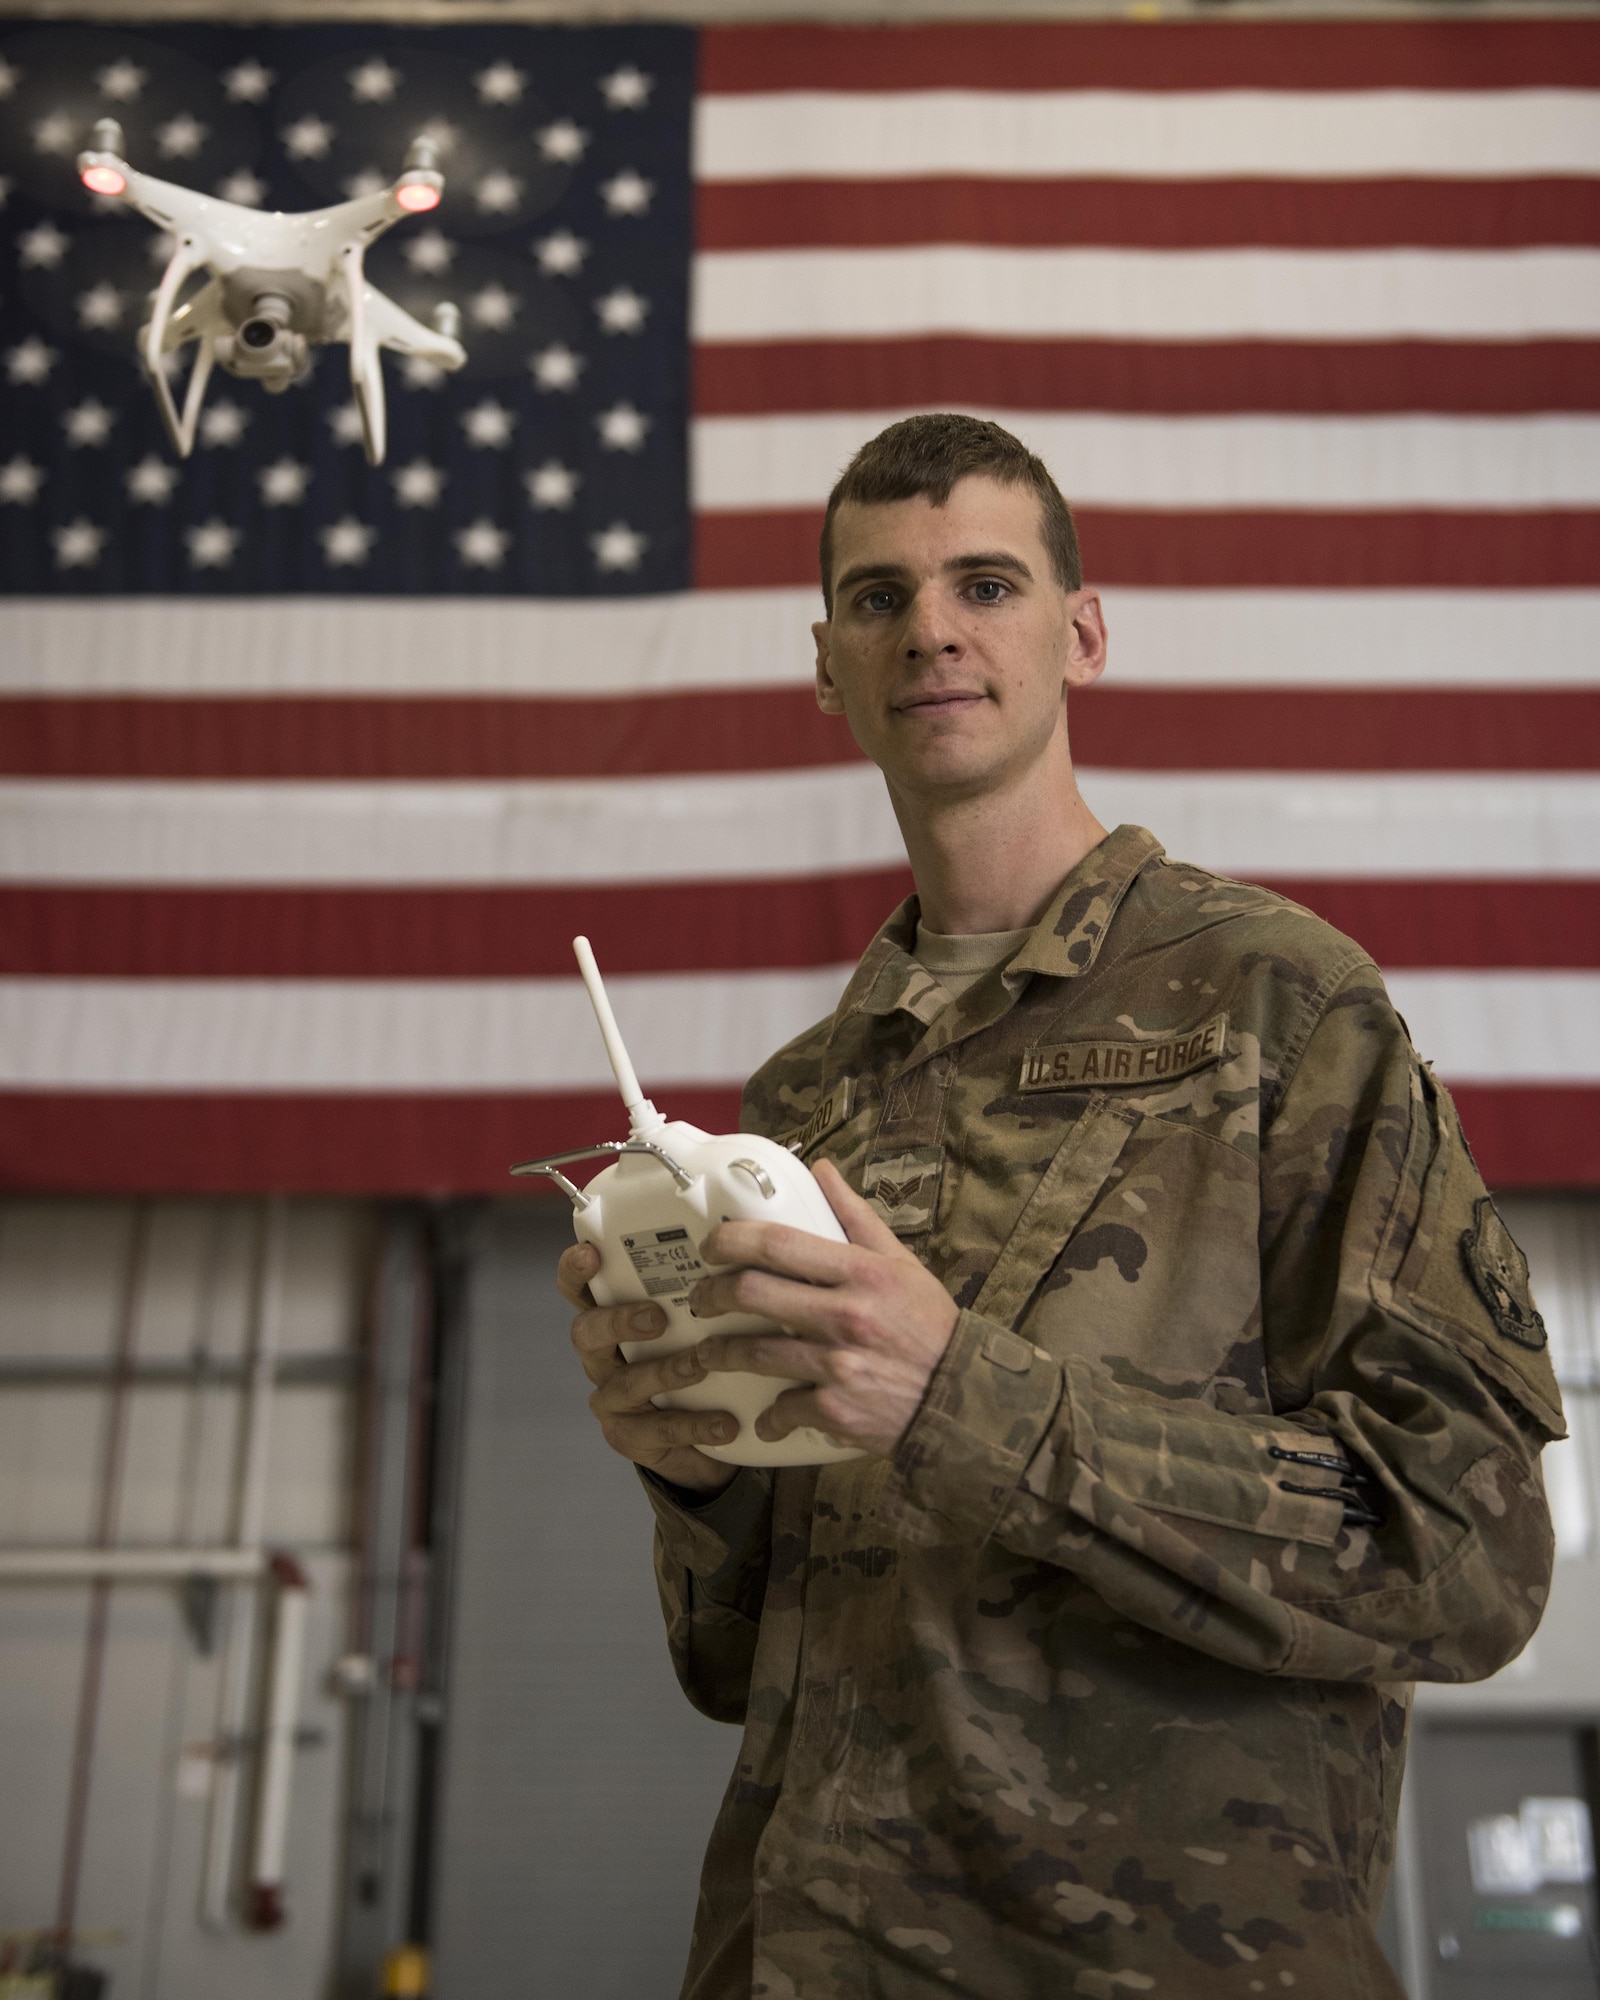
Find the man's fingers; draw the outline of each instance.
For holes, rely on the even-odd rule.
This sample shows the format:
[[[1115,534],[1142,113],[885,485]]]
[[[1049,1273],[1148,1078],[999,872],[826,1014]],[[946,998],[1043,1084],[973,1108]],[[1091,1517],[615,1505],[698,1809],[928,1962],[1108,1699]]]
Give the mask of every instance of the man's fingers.
[[[779,1442],[801,1428],[810,1427],[828,1433],[828,1427],[819,1405],[819,1391],[812,1386],[782,1392],[757,1419],[754,1427],[758,1438],[766,1442]]]
[[[690,1346],[666,1356],[646,1358],[611,1369],[600,1382],[590,1400],[595,1413],[639,1410],[648,1407],[654,1395],[684,1388],[705,1378],[707,1370],[698,1348]]]
[[[723,1313],[746,1312],[768,1319],[787,1331],[802,1333],[831,1344],[844,1337],[839,1324],[838,1292],[835,1287],[794,1281],[759,1269],[744,1269],[700,1280],[691,1295],[691,1309],[697,1318],[711,1320]]]
[[[666,1315],[656,1306],[630,1305],[604,1308],[596,1307],[579,1313],[572,1323],[571,1342],[592,1382],[601,1383],[623,1365],[618,1350],[620,1342],[654,1339],[665,1330]]]
[[[781,1334],[715,1334],[700,1342],[695,1351],[706,1373],[747,1372],[814,1384],[829,1378],[829,1355],[816,1344]]]
[[[730,1413],[650,1409],[646,1412],[601,1414],[601,1427],[608,1443],[625,1456],[645,1464],[674,1447],[727,1444],[737,1436],[739,1420]]]
[[[594,1246],[584,1243],[571,1245],[563,1254],[558,1263],[557,1275],[558,1287],[566,1301],[577,1307],[594,1307],[595,1302],[588,1290],[589,1281],[598,1273],[601,1259]]]
[[[739,1267],[757,1266],[811,1284],[836,1284],[844,1281],[852,1268],[850,1247],[783,1224],[743,1221],[722,1222],[705,1237],[701,1252],[708,1263]]]
[[[832,1161],[820,1161],[815,1171],[815,1176],[851,1244],[886,1254],[909,1255],[905,1247],[872,1205],[852,1189]]]

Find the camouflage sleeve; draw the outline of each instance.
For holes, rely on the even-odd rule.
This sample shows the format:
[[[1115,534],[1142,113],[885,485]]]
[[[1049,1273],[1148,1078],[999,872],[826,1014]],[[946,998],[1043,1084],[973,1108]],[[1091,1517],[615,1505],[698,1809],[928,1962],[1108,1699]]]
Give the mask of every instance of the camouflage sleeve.
[[[675,1673],[691,1704],[715,1721],[743,1723],[768,1566],[773,1484],[767,1471],[745,1467],[723,1491],[698,1506],[682,1490],[644,1471],[640,1476],[656,1517],[654,1568]]]
[[[1255,1670],[1321,1679],[1470,1680],[1491,1674],[1519,1651],[1536,1625],[1548,1586],[1553,1541],[1536,1458],[1543,1442],[1562,1433],[1559,1398],[1520,1256],[1484,1191],[1448,1097],[1417,1060],[1373,968],[1359,967],[1321,1012],[1262,1142],[1262,1337],[1267,1352],[1273,1411],[1241,1414],[1116,1383],[1106,1369],[1071,1355],[1055,1359],[1019,1335],[966,1313],[899,1454],[911,1499],[975,1537],[1076,1572],[1125,1615],[1202,1651]]]

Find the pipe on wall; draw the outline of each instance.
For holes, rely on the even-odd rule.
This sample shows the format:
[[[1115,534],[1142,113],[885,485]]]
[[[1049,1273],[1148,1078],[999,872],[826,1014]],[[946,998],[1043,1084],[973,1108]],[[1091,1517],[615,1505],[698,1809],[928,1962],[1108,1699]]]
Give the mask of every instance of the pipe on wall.
[[[284,1883],[292,1770],[310,1584],[306,1573],[291,1557],[277,1553],[270,1562],[275,1591],[273,1640],[264,1716],[251,1874],[247,1898],[247,1920],[257,1929],[275,1929],[285,1921]]]

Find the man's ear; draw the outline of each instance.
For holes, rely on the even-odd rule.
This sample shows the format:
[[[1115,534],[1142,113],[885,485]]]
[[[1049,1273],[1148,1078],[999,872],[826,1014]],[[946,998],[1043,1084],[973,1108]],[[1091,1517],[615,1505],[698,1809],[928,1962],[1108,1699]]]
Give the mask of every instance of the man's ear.
[[[1091,686],[1103,673],[1107,660],[1108,634],[1102,606],[1097,591],[1081,590],[1070,594],[1068,599],[1070,626],[1064,672],[1064,684],[1067,689],[1075,690]]]
[[[816,647],[816,693],[819,709],[826,715],[844,715],[844,705],[842,694],[831,672],[831,623],[825,620],[815,622],[811,628]]]

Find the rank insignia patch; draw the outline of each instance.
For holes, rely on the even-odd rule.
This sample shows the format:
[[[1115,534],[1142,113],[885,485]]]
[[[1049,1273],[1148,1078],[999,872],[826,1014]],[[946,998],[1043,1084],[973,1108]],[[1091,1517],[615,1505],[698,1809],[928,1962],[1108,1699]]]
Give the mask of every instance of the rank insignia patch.
[[[933,1226],[943,1161],[939,1147],[921,1147],[907,1150],[867,1163],[862,1191],[898,1236],[921,1234]]]
[[[1530,1349],[1543,1349],[1548,1343],[1547,1329],[1531,1298],[1527,1261],[1488,1195],[1475,1202],[1472,1224],[1462,1233],[1460,1247],[1470,1278],[1494,1318],[1499,1331],[1510,1341]]]

